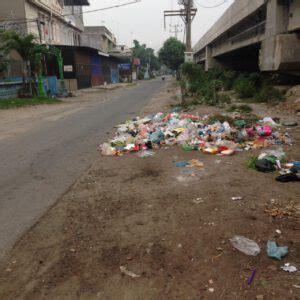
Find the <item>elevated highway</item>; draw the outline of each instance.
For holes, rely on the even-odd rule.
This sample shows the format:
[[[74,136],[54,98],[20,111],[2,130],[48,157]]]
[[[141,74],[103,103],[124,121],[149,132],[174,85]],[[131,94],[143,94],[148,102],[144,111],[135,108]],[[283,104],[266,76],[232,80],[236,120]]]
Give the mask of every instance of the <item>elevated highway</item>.
[[[262,71],[283,72],[300,72],[300,0],[236,0],[223,15],[198,42],[194,47],[194,58],[196,63],[203,64],[207,70],[216,66],[226,67],[241,70],[253,71],[258,70]]]

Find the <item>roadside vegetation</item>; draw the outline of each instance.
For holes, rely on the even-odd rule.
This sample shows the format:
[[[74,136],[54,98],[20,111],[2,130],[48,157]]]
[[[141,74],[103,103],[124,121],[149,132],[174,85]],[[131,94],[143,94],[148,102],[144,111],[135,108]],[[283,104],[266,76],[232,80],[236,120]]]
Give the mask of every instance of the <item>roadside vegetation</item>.
[[[181,85],[185,94],[190,96],[194,99],[193,103],[213,105],[221,106],[228,105],[235,99],[237,98],[243,102],[250,103],[278,103],[284,99],[284,92],[279,90],[274,87],[274,80],[269,76],[258,73],[239,73],[232,70],[225,70],[217,68],[205,72],[202,67],[196,64],[184,63],[181,67],[182,78],[181,79]],[[229,111],[251,112],[251,107],[248,105],[239,105],[241,106],[232,105],[229,109]]]
[[[62,102],[62,101],[56,98],[44,97],[35,97],[33,98],[16,98],[4,99],[0,99],[0,109],[4,109],[17,108],[27,106],[32,106],[48,104],[57,104]]]

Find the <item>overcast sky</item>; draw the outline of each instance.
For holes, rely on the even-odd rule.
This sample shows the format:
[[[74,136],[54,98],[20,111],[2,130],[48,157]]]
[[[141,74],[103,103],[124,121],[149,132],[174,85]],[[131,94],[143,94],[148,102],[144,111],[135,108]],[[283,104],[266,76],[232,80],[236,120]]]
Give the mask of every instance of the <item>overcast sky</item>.
[[[117,37],[119,44],[125,44],[132,47],[132,39],[137,39],[142,43],[146,43],[148,47],[151,47],[158,51],[164,41],[172,35],[169,31],[169,25],[183,24],[180,18],[173,17],[167,19],[167,28],[165,32],[164,25],[163,14],[164,10],[174,9],[178,8],[177,0],[142,0],[141,2],[127,6],[99,12],[84,14],[85,26],[95,26],[103,25],[109,28]],[[232,0],[195,0],[195,4],[198,9],[198,13],[193,23],[192,36],[194,45],[198,40],[214,23],[234,1]],[[133,1],[131,0],[90,0],[90,6],[83,9],[86,11],[105,7]],[[204,8],[200,6],[215,6],[225,2],[224,4],[214,8]],[[183,41],[183,32],[179,34],[179,39]]]

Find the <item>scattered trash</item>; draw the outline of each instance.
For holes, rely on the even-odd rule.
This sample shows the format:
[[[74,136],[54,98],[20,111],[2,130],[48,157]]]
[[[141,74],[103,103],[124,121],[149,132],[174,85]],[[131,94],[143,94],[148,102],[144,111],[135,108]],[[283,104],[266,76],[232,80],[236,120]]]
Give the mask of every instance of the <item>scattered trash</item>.
[[[188,114],[181,112],[174,111],[166,114],[159,113],[141,118],[137,117],[117,126],[117,131],[112,140],[104,144],[100,148],[102,154],[107,156],[124,154],[129,152],[146,150],[165,146],[182,145],[183,151],[191,151],[196,150],[210,154],[233,155],[236,151],[256,149],[273,145],[291,144],[291,139],[288,134],[277,131],[277,123],[268,116],[259,122],[253,121],[251,122],[243,120],[237,115],[233,116],[235,126],[231,125],[227,122],[221,122],[217,119],[213,120],[208,116],[204,116]]]
[[[275,232],[280,235],[282,233],[278,228]]]
[[[243,199],[244,198],[239,196],[237,197],[232,197],[230,198],[234,201],[238,201]]]
[[[188,161],[189,166],[188,164],[188,166],[202,168],[204,167],[204,164],[198,160],[196,159],[195,159]]]
[[[223,155],[225,155],[229,156],[234,154],[236,152],[232,149],[228,149],[228,150],[221,151],[222,156]]]
[[[210,287],[212,288],[208,288],[208,290],[211,294],[212,293],[215,291],[214,288]]]
[[[251,285],[255,277],[257,271],[255,268],[252,273],[247,282],[249,284],[247,285]]]
[[[122,273],[132,278],[137,278],[141,277],[141,276],[134,273],[130,271],[124,266],[120,266],[120,269],[121,273]]]
[[[231,245],[238,250],[247,255],[252,256],[257,256],[260,252],[260,248],[256,242],[245,237],[237,235],[230,239]]]
[[[289,204],[284,207],[280,207],[278,203],[277,205],[276,202],[271,202],[271,206],[267,204],[265,211],[267,213],[274,218],[280,218],[280,219],[288,217],[293,217],[298,219],[300,216],[300,206],[296,206],[294,202],[292,200]]]
[[[255,166],[256,170],[262,172],[268,173],[269,172],[274,172],[276,169],[275,164],[268,160],[264,158],[256,161]]]
[[[139,158],[140,157],[141,158],[154,156],[155,154],[155,152],[148,150],[144,150],[142,151],[137,154]]]
[[[277,177],[276,176],[276,181],[281,182],[293,182],[300,181],[300,172],[298,175],[294,173],[288,173],[286,174],[281,175]]]
[[[254,164],[256,170],[262,172],[273,172],[278,170],[280,175],[276,177],[276,181],[281,182],[287,182],[300,181],[300,162],[292,162],[283,164],[282,162],[285,160],[286,156],[285,152],[281,148],[276,150],[267,150],[262,153],[257,157],[252,158],[249,163],[249,167],[253,168]]]
[[[288,254],[288,247],[286,246],[282,247],[278,247],[276,243],[277,242],[271,241],[269,240],[267,243],[267,253],[269,257],[275,258],[279,260],[282,260],[280,259]]]
[[[194,203],[198,205],[199,204],[204,203],[204,199],[203,201],[202,198],[196,198],[198,199],[193,200]]]
[[[102,155],[107,156],[112,156],[116,155],[116,150],[115,148],[110,146],[111,145],[106,143],[101,146],[101,151]]]
[[[176,162],[175,165],[175,166],[181,168],[186,167],[190,164],[188,162],[182,161],[178,161],[180,162]]]
[[[263,119],[263,123],[268,124],[272,126],[277,126],[278,124],[270,117],[264,117]]]
[[[297,272],[297,268],[294,266],[290,265],[290,263],[285,263],[284,266],[281,267],[282,270],[287,272],[294,273],[292,272]]]

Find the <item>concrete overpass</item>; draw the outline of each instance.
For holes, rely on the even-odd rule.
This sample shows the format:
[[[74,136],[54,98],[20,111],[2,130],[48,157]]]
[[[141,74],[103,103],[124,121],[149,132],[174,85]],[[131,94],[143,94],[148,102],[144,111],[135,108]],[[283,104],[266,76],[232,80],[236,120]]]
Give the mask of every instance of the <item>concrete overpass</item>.
[[[206,70],[218,66],[241,70],[253,71],[296,72],[300,74],[300,0],[236,0],[222,16],[198,42],[194,47],[194,58],[196,63],[203,64]]]

